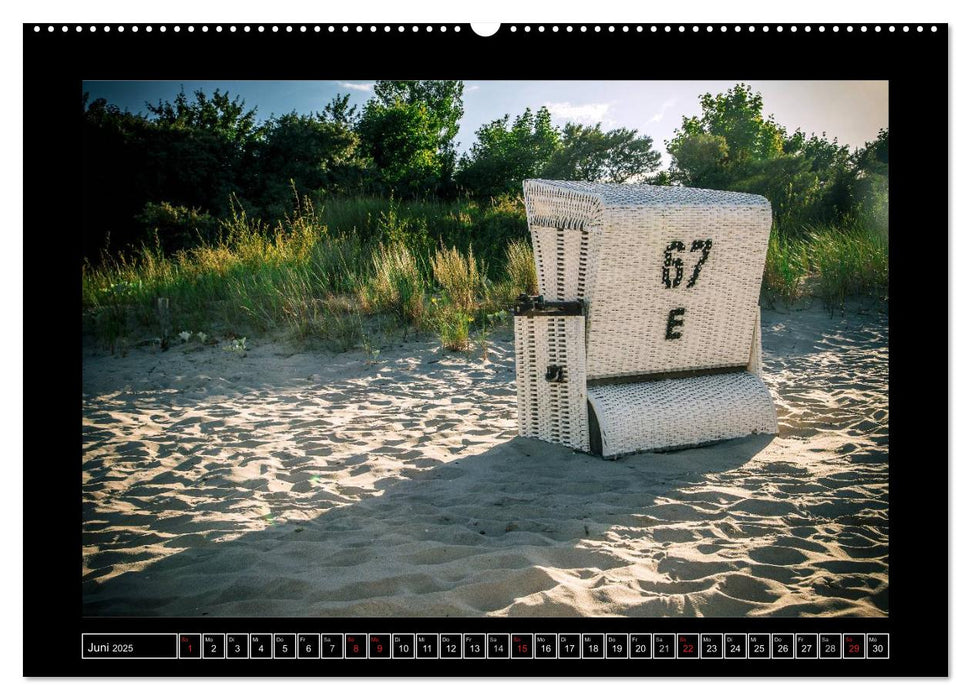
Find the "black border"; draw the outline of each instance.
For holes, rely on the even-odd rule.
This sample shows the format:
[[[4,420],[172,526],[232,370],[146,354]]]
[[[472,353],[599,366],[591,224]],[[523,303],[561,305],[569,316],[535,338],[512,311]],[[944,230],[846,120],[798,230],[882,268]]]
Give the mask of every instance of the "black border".
[[[24,25],[25,298],[24,375],[45,388],[25,394],[25,432],[43,427],[48,437],[44,454],[24,454],[24,674],[29,676],[194,675],[376,675],[857,676],[939,676],[948,674],[948,503],[932,499],[948,469],[946,376],[928,381],[928,369],[948,366],[940,353],[946,334],[946,268],[939,256],[946,249],[948,156],[940,135],[948,132],[948,26],[904,25],[837,26],[768,24],[769,29],[702,24],[626,25],[556,25],[503,28],[492,38],[478,37],[467,25],[399,30],[359,25],[305,25],[271,25],[221,25],[200,25],[160,26],[90,31],[90,26]],[[81,79],[327,79],[351,75],[362,77],[484,79],[729,79],[734,80],[865,79],[890,80],[891,186],[890,400],[891,404],[890,537],[891,596],[889,618],[735,619],[520,618],[400,619],[82,618],[78,570],[80,545],[79,452],[80,363],[56,376],[40,362],[37,343],[54,343],[80,329],[79,234],[80,188],[63,185],[79,179]],[[888,632],[891,636],[891,660],[737,661],[442,661],[243,662],[237,661],[81,661],[79,649],[80,632],[126,631],[397,632]],[[41,259],[48,276],[38,281],[31,262]],[[46,184],[55,172],[64,188],[54,192]]]

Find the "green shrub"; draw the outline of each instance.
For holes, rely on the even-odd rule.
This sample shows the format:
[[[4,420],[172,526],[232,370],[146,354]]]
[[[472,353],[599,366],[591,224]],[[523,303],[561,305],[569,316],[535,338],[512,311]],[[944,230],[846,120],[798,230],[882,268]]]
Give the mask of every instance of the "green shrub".
[[[454,351],[467,351],[470,346],[469,339],[470,331],[474,318],[465,310],[446,301],[437,305],[434,316],[434,322],[442,347],[447,350]]]
[[[148,202],[136,218],[145,230],[147,240],[159,240],[169,250],[185,249],[196,245],[210,243],[216,238],[219,228],[219,221],[207,212],[194,208],[163,202]]]

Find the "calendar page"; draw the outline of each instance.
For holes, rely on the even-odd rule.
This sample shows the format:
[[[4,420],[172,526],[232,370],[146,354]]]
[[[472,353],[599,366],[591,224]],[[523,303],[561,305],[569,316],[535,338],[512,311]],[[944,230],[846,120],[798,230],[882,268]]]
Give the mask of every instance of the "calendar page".
[[[933,380],[927,329],[946,329],[941,301],[907,300],[913,262],[947,246],[947,148],[925,145],[928,125],[948,123],[948,24],[604,23],[342,23],[24,23],[24,318],[24,406],[25,675],[374,676],[876,676],[948,674],[947,658],[926,641],[946,633],[947,553],[946,519],[947,372]]]

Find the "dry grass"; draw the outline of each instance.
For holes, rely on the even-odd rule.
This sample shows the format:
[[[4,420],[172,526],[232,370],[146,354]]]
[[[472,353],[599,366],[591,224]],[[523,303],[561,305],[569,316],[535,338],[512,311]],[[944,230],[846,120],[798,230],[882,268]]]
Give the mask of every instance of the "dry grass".
[[[466,255],[461,255],[455,247],[436,250],[431,262],[434,278],[451,304],[465,311],[471,311],[476,305],[478,297],[483,296],[485,275],[481,265],[475,258],[470,247]]]
[[[517,295],[523,293],[535,296],[538,292],[538,284],[532,248],[526,239],[512,240],[507,244],[506,253],[506,275]]]
[[[272,228],[247,216],[238,206],[221,225],[217,240],[169,255],[157,245],[110,258],[97,266],[82,265],[83,312],[86,326],[114,350],[148,338],[185,331],[251,336],[273,329],[287,329],[297,340],[322,339],[343,350],[366,342],[364,317],[371,315],[395,327],[433,330],[448,349],[467,349],[471,332],[493,313],[509,307],[519,293],[538,293],[532,251],[522,231],[503,243],[490,263],[475,256],[473,245],[453,246],[411,246],[399,226],[388,230],[388,239],[371,243],[356,230],[332,232],[306,199],[283,222]],[[803,237],[781,237],[773,230],[765,267],[764,290],[767,300],[787,303],[812,295],[837,308],[851,295],[886,296],[888,276],[887,234],[865,227],[811,229]],[[405,231],[435,232],[439,222],[425,219]],[[515,207],[494,214],[503,227],[512,227]],[[431,205],[416,205],[412,218],[438,211]],[[362,218],[365,213],[348,205],[337,213]],[[169,300],[165,320],[158,314],[158,298]],[[447,218],[448,226],[458,226],[466,212]],[[489,279],[487,268],[499,272]],[[488,228],[489,216],[479,224]],[[432,295],[431,283],[441,291]]]

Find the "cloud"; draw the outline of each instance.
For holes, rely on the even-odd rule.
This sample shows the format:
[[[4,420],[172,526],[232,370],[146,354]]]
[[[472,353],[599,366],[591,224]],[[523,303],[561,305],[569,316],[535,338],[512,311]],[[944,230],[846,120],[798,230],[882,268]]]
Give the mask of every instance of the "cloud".
[[[374,83],[358,83],[342,82],[338,81],[337,84],[341,87],[347,89],[366,92],[372,91],[374,87]]]
[[[464,88],[466,92],[470,92],[475,91],[480,89],[480,85],[468,85]]]
[[[670,99],[663,102],[659,112],[655,113],[648,121],[648,123],[657,123],[661,121],[668,109],[669,109],[675,105],[677,101],[676,99]]]
[[[544,105],[549,111],[553,119],[588,124],[594,124],[605,121],[606,114],[610,107],[610,103],[599,103],[573,104],[569,102],[561,102],[557,103],[548,103]]]

